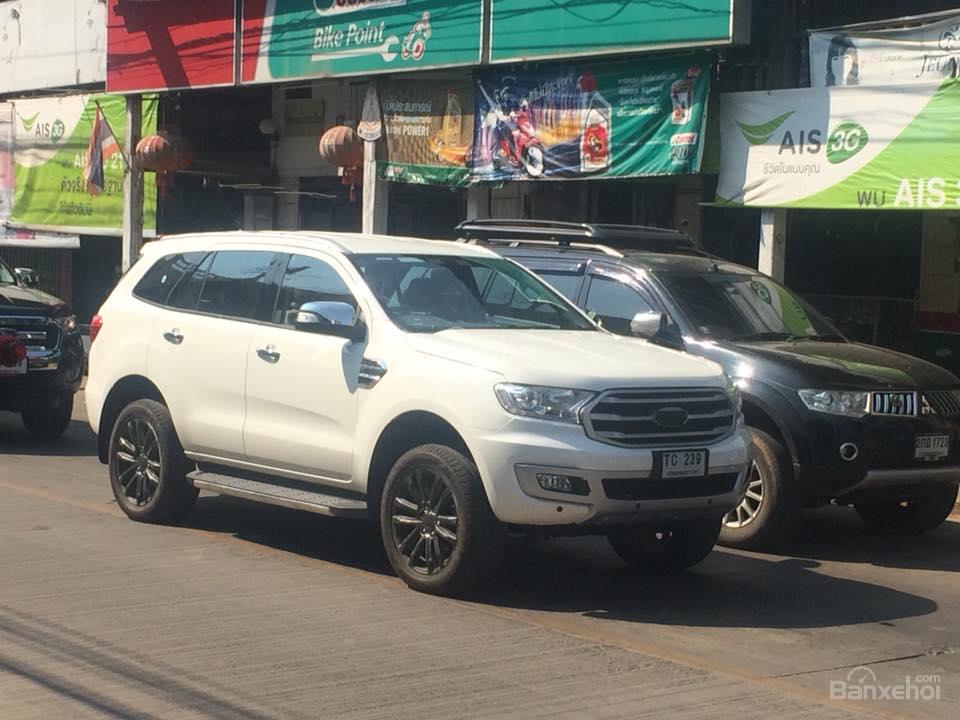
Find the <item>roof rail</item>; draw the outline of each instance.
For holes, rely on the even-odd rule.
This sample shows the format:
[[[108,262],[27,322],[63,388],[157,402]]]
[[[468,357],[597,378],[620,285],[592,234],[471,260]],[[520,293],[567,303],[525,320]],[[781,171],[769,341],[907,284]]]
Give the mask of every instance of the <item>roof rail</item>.
[[[593,243],[570,242],[557,239],[543,240],[522,240],[506,238],[471,238],[467,237],[457,241],[468,244],[483,244],[507,246],[513,248],[552,246],[558,246],[562,248],[602,254],[613,257],[623,258],[623,254],[615,249],[605,245]]]

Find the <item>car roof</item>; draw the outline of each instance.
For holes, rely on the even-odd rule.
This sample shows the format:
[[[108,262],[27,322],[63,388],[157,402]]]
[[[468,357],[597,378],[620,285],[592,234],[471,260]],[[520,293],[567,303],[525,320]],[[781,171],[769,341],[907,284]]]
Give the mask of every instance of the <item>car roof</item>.
[[[740,265],[707,255],[696,255],[677,253],[661,253],[625,250],[615,255],[577,248],[567,248],[552,246],[531,247],[527,245],[521,245],[517,247],[498,246],[494,248],[499,253],[518,261],[544,259],[575,261],[583,262],[594,261],[616,264],[624,264],[650,271],[669,271],[696,274],[711,272],[722,272],[734,274],[758,274],[755,269]]]
[[[279,251],[290,251],[296,249],[314,249],[343,254],[420,254],[489,257],[497,255],[487,248],[448,241],[370,234],[316,231],[228,231],[167,235],[145,244],[143,250],[147,254],[209,249],[230,244],[259,245]]]

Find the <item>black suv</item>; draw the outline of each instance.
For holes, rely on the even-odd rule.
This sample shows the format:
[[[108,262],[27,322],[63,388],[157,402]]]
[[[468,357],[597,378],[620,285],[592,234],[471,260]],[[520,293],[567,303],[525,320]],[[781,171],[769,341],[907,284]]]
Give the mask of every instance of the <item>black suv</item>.
[[[0,410],[19,412],[26,427],[31,433],[43,438],[58,438],[69,425],[75,393],[79,387],[83,370],[84,352],[75,317],[66,303],[37,289],[39,278],[34,271],[19,268],[14,272],[0,258]]]
[[[853,506],[866,523],[890,532],[923,533],[941,524],[954,508],[960,476],[960,379],[936,365],[890,350],[847,341],[830,322],[794,293],[758,271],[708,256],[684,233],[653,228],[511,220],[465,222],[457,227],[463,241],[483,243],[535,271],[612,332],[670,345],[721,363],[743,391],[745,421],[754,433],[754,459],[745,502],[725,517],[721,541],[732,546],[758,548],[786,538],[799,522],[801,509],[834,502]]]

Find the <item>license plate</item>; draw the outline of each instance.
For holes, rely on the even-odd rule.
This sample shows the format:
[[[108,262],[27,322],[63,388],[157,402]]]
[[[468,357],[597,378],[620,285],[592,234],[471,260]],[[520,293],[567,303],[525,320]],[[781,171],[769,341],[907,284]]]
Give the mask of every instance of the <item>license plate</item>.
[[[707,465],[707,450],[681,450],[679,451],[666,451],[661,453],[661,478],[666,479],[670,478],[701,477],[706,475]]]
[[[915,437],[915,459],[925,460],[926,461],[946,458],[949,454],[950,436],[945,434],[940,435],[923,435]]]
[[[26,358],[17,365],[12,367],[0,366],[0,376],[11,375],[22,375],[27,373],[27,360]]]

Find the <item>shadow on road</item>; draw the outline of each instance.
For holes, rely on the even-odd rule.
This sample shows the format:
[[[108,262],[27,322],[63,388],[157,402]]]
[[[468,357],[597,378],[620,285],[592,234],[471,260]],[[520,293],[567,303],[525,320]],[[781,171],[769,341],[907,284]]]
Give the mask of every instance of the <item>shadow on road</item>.
[[[0,455],[9,454],[70,457],[97,456],[97,438],[86,423],[76,419],[72,421],[64,436],[56,440],[49,441],[39,440],[28,433],[20,421],[19,416],[11,413],[0,412]]]
[[[719,549],[698,568],[677,574],[640,573],[624,566],[600,538],[569,538],[527,544],[522,541],[512,542],[501,570],[489,589],[470,598],[475,601],[500,606],[570,613],[635,622],[712,627],[781,628],[811,628],[898,620],[933,613],[938,607],[933,600],[871,583],[833,577],[820,571],[819,561],[741,553]],[[281,508],[258,506],[230,498],[202,497],[188,525],[208,531],[228,533],[251,542],[379,574],[391,574],[374,528],[362,522],[332,520]],[[869,542],[869,537],[840,542]]]

